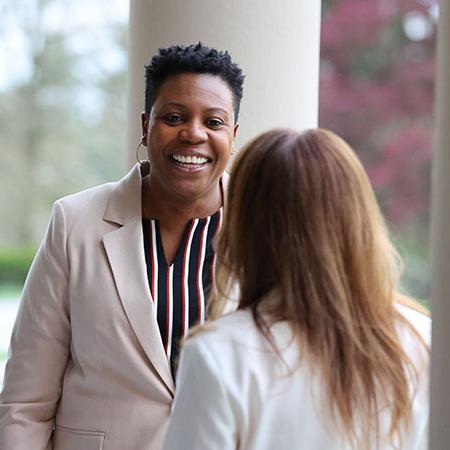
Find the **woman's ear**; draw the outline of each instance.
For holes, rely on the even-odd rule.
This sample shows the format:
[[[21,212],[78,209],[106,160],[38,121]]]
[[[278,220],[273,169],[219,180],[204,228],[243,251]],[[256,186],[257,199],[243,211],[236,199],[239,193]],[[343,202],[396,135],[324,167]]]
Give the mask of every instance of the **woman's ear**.
[[[234,131],[233,135],[234,133],[234,138],[236,138],[237,132],[239,128],[239,123],[237,123],[234,127]]]
[[[147,139],[148,129],[149,119],[145,112],[142,112],[141,115],[141,122],[142,138],[142,142],[144,146],[147,146]]]

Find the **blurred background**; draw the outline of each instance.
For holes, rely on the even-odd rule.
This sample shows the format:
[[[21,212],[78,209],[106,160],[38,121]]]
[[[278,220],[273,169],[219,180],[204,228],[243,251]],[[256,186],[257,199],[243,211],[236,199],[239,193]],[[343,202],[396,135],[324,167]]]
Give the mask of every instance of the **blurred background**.
[[[24,279],[46,227],[53,202],[60,197],[122,176],[128,167],[125,145],[128,0],[15,0],[0,0],[0,367],[1,380],[12,328]],[[370,176],[393,237],[405,261],[402,289],[427,304],[429,279],[428,234],[431,155],[433,133],[433,99],[435,68],[435,46],[438,9],[437,0],[323,0],[322,26],[319,124],[342,135],[358,152]]]
[[[430,203],[431,160],[433,138],[434,80],[436,68],[435,50],[438,13],[438,1],[432,0],[323,0],[322,9],[320,91],[320,125],[331,129],[346,138],[360,156],[370,177],[393,238],[405,262],[402,290],[427,303],[429,294],[429,275],[428,235]]]
[[[60,197],[105,182],[120,178],[125,174],[127,156],[125,146],[127,46],[129,0],[119,0],[0,0],[0,296],[0,380],[3,375],[10,335],[24,279],[33,257],[45,231],[53,202]]]

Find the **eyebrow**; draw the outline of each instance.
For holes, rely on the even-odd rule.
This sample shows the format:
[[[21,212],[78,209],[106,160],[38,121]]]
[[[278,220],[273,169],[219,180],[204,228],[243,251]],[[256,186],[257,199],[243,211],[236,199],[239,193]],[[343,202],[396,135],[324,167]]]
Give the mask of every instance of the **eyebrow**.
[[[162,107],[177,107],[181,109],[186,110],[187,109],[185,105],[181,103],[173,102],[170,102],[163,104]],[[221,112],[227,115],[229,114],[227,110],[223,108],[219,107],[211,107],[206,110],[206,112],[210,113],[217,112]]]
[[[181,104],[182,103],[172,102],[164,103],[164,104],[160,106],[165,107],[177,107],[181,109],[186,109],[185,105]]]
[[[209,108],[208,107],[207,112],[211,113],[216,112],[221,112],[227,115],[228,115],[228,111],[223,108],[219,107],[212,107],[214,108]]]

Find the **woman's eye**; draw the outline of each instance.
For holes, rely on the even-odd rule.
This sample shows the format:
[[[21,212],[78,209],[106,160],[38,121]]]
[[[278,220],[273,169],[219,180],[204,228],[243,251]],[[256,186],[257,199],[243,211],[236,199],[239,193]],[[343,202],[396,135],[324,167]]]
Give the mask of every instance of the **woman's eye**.
[[[221,120],[217,119],[208,119],[206,122],[207,126],[211,127],[212,128],[218,128],[223,125],[223,122]]]
[[[172,124],[177,124],[181,122],[183,120],[181,116],[176,114],[169,114],[165,116],[164,115],[164,119],[167,123]]]

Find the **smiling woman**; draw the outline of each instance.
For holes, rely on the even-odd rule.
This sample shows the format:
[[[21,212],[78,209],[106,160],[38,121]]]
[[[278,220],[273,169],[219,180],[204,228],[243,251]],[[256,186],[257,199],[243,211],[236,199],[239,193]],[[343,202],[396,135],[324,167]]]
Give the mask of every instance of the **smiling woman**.
[[[212,230],[217,230],[224,201],[224,184],[228,183],[224,175],[238,127],[233,88],[221,75],[186,71],[169,77],[160,85],[151,108],[142,114],[142,143],[147,147],[149,174],[143,179],[142,196],[143,228],[147,241],[155,243],[154,247],[147,246],[147,264],[153,298],[158,298],[157,315],[164,345],[173,371],[178,357],[178,343],[189,327],[202,319],[205,291],[209,291],[211,280],[212,251],[211,246],[214,233],[207,233],[207,222],[217,223]],[[157,78],[159,61],[157,57],[147,69],[153,78]],[[195,260],[196,276],[189,277],[186,265]],[[156,276],[161,279],[163,292],[159,292]],[[167,276],[174,278],[170,284],[171,292],[167,289]],[[155,263],[159,268],[158,275],[153,274]],[[192,65],[193,59],[187,59],[186,64]],[[205,271],[198,268],[206,264]],[[202,49],[200,45],[194,49]]]
[[[211,287],[214,257],[212,241],[221,225],[227,180],[224,174],[238,126],[237,122],[244,76],[227,53],[196,44],[187,47],[175,46],[160,51],[146,68],[145,111],[142,115],[142,144],[148,148],[148,160],[137,165],[121,180],[66,197],[56,202],[46,236],[29,272],[14,330],[0,403],[0,448],[21,450],[103,449],[155,450],[161,448],[174,394],[174,373],[180,340],[191,326],[205,319],[205,299]]]

